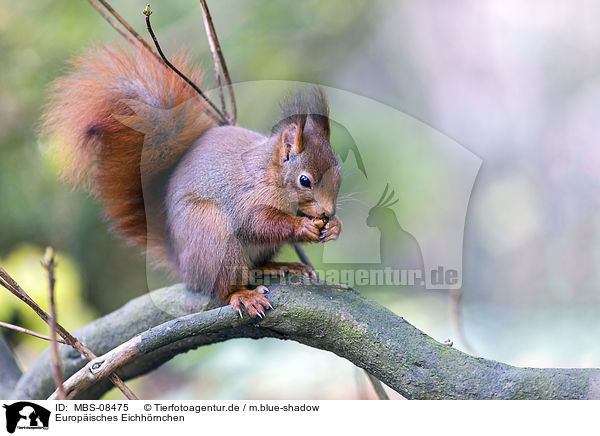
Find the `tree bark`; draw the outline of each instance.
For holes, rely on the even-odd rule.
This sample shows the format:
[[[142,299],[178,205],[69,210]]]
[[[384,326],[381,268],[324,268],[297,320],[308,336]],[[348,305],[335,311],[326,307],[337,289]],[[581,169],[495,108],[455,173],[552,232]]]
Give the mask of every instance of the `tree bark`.
[[[291,339],[307,345],[332,352],[364,369],[409,399],[600,399],[600,369],[522,368],[471,356],[434,340],[395,314],[351,289],[329,284],[309,285],[291,285],[275,284],[270,287],[269,297],[274,307],[263,320],[238,317],[230,307],[218,307],[204,296],[189,291],[181,285],[160,289],[131,301],[118,310],[99,319],[77,331],[75,335],[99,357],[139,334],[136,344],[140,355],[117,372],[124,379],[137,377],[156,368],[176,355],[201,346],[238,337]],[[45,399],[55,390],[50,369],[50,355],[47,351],[20,379],[11,396],[16,399]],[[66,378],[70,377],[88,363],[74,350],[61,344],[60,354]],[[112,386],[104,380],[85,388],[77,397],[81,399],[98,398]]]

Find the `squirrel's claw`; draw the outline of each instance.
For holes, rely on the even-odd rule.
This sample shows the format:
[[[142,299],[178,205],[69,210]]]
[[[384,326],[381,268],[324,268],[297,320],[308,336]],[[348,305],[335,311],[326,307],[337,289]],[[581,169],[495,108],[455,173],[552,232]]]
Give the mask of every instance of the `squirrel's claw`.
[[[311,219],[306,217],[301,217],[298,226],[296,230],[296,240],[304,242],[318,242],[324,223],[324,221],[320,220]]]
[[[342,228],[342,224],[340,220],[335,215],[324,227],[319,239],[319,242],[323,243],[332,240],[337,240]]]
[[[267,294],[269,291],[267,287],[263,285],[260,285],[255,288],[255,292],[257,292],[261,294]]]
[[[240,288],[229,295],[229,302],[233,309],[242,317],[242,305],[244,306],[248,314],[253,318],[257,317],[264,318],[265,312],[268,308],[273,308],[265,295],[269,289],[262,285],[252,290],[245,288]]]

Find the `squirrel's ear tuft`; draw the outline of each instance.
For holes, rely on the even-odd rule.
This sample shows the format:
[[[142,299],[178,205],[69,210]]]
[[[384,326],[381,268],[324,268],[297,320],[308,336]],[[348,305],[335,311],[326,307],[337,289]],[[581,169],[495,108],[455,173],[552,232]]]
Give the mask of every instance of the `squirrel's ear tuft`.
[[[304,134],[309,135],[317,135],[323,138],[329,143],[330,137],[330,125],[329,118],[325,116],[319,115],[311,115],[307,118],[304,129]]]
[[[303,138],[319,137],[325,139],[328,143],[330,136],[329,108],[325,94],[321,88],[318,86],[288,94],[282,101],[281,110],[281,121],[273,127],[273,134],[278,134],[280,139],[282,155],[280,160],[283,162],[287,161],[291,155],[298,154],[303,150]]]
[[[302,138],[303,132],[303,124],[300,120],[288,124],[281,130],[280,139],[280,143],[282,162],[288,161],[291,155],[296,155],[302,152],[303,146],[303,142]]]

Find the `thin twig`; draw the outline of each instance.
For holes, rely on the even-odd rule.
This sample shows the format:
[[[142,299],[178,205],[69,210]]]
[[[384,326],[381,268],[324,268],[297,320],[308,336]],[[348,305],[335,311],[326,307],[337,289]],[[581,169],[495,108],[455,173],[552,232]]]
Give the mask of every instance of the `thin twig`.
[[[52,366],[54,382],[57,389],[57,400],[65,400],[66,396],[63,384],[63,372],[60,363],[56,330],[57,320],[55,298],[55,285],[56,281],[54,273],[56,264],[54,250],[48,246],[42,265],[47,272],[49,287],[49,296],[51,320],[50,321],[50,328],[52,359]]]
[[[106,21],[125,38],[134,45],[138,44],[138,41],[119,26],[110,16],[106,11],[102,9],[101,5],[94,0],[88,0],[89,2]]]
[[[223,74],[227,83],[227,88],[229,92],[229,97],[231,105],[231,116],[227,117],[229,124],[235,125],[237,118],[237,107],[235,101],[235,96],[231,82],[231,77],[225,61],[217,33],[205,0],[200,0],[200,5],[202,8],[202,17],[204,21],[204,27],[206,30],[206,34],[215,65],[215,74],[219,88],[219,94],[221,98],[221,103],[225,109],[225,102],[223,97],[223,93],[217,60],[223,70]]]
[[[50,317],[18,284],[0,265],[0,285],[4,287],[14,295],[28,305],[46,324],[50,324]],[[93,352],[90,350],[58,323],[56,323],[56,328],[57,332],[65,341],[69,345],[77,350],[78,352],[89,360],[96,358]],[[135,395],[116,374],[111,374],[110,379],[123,393],[129,399],[138,399]]]
[[[200,0],[200,4],[203,12],[203,19],[214,63],[216,80],[218,85],[221,102],[223,110],[226,114],[230,124],[235,125],[237,117],[237,111],[236,102],[231,79],[227,66],[217,35],[207,4],[205,0]],[[229,115],[225,110],[225,104],[222,87],[219,64],[223,71],[227,83],[232,113]]]
[[[135,31],[131,25],[119,14],[112,7],[106,0],[88,0],[91,5],[98,11],[104,19],[133,45],[140,44],[157,58],[160,60],[158,56],[147,42],[143,38],[140,34]],[[130,33],[127,33],[115,23],[111,17],[105,12],[97,2],[97,1],[101,3],[104,8],[109,11],[112,16]]]
[[[88,0],[89,2],[106,21],[133,45],[141,44],[146,49],[160,62],[165,62],[167,68],[171,68],[179,75],[202,96],[205,101],[210,105],[212,109],[216,110],[214,105],[201,90],[167,61],[158,44],[155,37],[153,36],[154,42],[160,52],[160,56],[149,45],[105,0],[98,0],[130,33],[125,32],[95,0]],[[218,118],[211,111],[207,111],[209,115],[216,119],[221,125],[228,124],[226,117],[217,110]],[[144,12],[150,9],[148,4]]]
[[[0,321],[0,327],[3,327],[9,329],[29,335],[37,338],[46,340],[51,342],[52,338],[51,337],[26,329],[22,327]],[[67,343],[62,339],[57,337],[57,342],[64,344]]]
[[[222,125],[230,124],[228,120],[214,104],[204,93],[201,89],[182,73],[166,58],[154,33],[151,25],[150,18],[152,12],[149,3],[143,12],[146,18],[146,23],[147,29],[153,41],[160,56],[165,64],[178,75],[201,96],[210,107],[214,110],[215,114],[209,112],[212,117]]]
[[[231,118],[227,111],[224,95],[220,71],[219,60],[218,55],[215,48],[214,41],[212,40],[208,22],[207,21],[207,16],[204,12],[204,7],[203,10],[203,17],[205,28],[211,51],[212,55],[215,75],[221,106],[221,110],[224,114],[227,119],[231,121]]]

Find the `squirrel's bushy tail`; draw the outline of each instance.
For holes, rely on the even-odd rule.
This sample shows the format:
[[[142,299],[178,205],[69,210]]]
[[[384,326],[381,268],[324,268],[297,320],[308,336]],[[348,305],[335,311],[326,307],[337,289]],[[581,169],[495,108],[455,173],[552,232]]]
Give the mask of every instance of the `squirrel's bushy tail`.
[[[43,130],[51,139],[52,144],[61,161],[64,176],[76,186],[84,185],[103,202],[107,215],[119,232],[131,241],[142,244],[148,242],[149,214],[151,203],[158,209],[162,208],[162,197],[151,201],[151,196],[163,197],[158,191],[165,188],[167,176],[183,154],[200,135],[217,124],[207,113],[207,105],[188,84],[147,51],[140,49],[136,51],[98,46],[71,61],[72,69],[70,73],[54,82],[50,99],[44,118]],[[180,54],[172,63],[196,84],[201,84],[201,70],[190,66],[186,56]],[[160,215],[160,209],[152,213]]]

